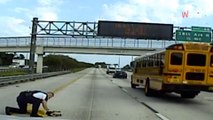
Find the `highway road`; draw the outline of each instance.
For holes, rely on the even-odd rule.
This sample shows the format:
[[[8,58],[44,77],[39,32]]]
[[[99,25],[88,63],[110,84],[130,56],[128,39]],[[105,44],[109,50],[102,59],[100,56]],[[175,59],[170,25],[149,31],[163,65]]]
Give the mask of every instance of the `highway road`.
[[[0,102],[0,120],[35,120],[35,118],[29,118],[29,115],[22,116],[18,115],[6,116],[4,112],[4,108],[6,105],[13,106],[17,106],[16,97],[20,91],[25,90],[35,90],[54,91],[56,96],[49,100],[48,104],[50,109],[54,110],[58,110],[62,111],[62,117],[52,118],[48,117],[44,117],[43,119],[72,120],[162,120],[213,120],[213,93],[209,93],[203,92],[194,99],[182,99],[179,95],[173,94],[159,95],[155,97],[147,97],[145,96],[142,88],[134,89],[130,88],[130,76],[128,76],[128,79],[116,79],[112,78],[112,75],[107,75],[104,69],[90,68],[80,72],[63,75],[39,80],[30,82],[17,84],[1,87],[0,88],[0,95],[1,93]]]

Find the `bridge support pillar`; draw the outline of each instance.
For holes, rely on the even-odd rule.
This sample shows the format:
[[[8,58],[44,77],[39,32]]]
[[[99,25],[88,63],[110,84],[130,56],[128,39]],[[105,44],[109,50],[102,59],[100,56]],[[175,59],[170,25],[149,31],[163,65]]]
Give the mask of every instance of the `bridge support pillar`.
[[[44,53],[43,50],[43,46],[39,46],[36,48],[36,52],[38,57],[37,58],[37,62],[36,73],[42,73],[43,71],[43,57]]]

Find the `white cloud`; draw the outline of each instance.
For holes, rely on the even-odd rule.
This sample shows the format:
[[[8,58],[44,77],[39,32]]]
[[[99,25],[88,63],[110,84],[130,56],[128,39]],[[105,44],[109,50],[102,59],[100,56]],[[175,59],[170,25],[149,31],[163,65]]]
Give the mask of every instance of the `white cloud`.
[[[37,17],[41,20],[50,20],[51,21],[59,19],[58,18],[58,17],[57,13],[55,9],[50,7],[39,7],[35,9],[34,13],[31,14],[35,16],[34,17],[36,16]]]
[[[62,0],[37,0],[38,6],[34,6],[36,7],[32,10],[33,9],[21,8],[15,8],[14,11],[18,13],[24,13],[28,18],[32,20],[33,17],[37,17],[41,20],[45,20],[49,21],[47,20],[53,21],[58,20],[58,14],[60,10],[59,8],[60,6],[63,2]]]
[[[38,0],[38,2],[39,4],[44,6],[48,6],[52,4],[52,1],[56,1],[54,0]]]
[[[182,16],[182,12],[189,10],[189,18],[192,19],[196,18],[194,19],[202,18],[208,16],[213,15],[213,7],[210,6],[213,4],[213,0],[184,0],[186,1],[178,0],[124,0],[126,1],[119,2],[112,4],[106,4],[103,6],[104,14],[105,15],[104,19],[116,20],[131,21],[149,22],[166,23],[171,23],[177,25],[181,24],[183,20]]]
[[[13,12],[20,13],[29,12],[29,9],[25,8],[18,7],[13,9],[15,11]]]
[[[60,11],[59,7],[60,9],[60,6],[63,2],[63,0],[37,0],[37,1],[39,5],[40,6],[37,6],[34,12],[33,14],[32,12],[33,15],[38,17],[39,19],[46,20],[51,20],[53,21],[58,19],[58,12]]]
[[[0,22],[4,24],[0,24],[0,26],[2,30],[0,32],[0,36],[12,36],[16,35],[19,36],[26,35],[30,35],[30,31],[29,27],[27,27],[25,23],[27,22],[25,20],[13,17],[0,17]]]
[[[149,21],[156,22],[174,22],[173,19],[175,15],[176,17],[176,12],[178,8],[179,4],[178,5],[178,0],[169,1],[167,0],[157,0],[159,1],[153,0],[127,0],[129,1],[117,3],[112,5],[109,5],[105,4],[104,7],[104,12],[106,16],[110,19],[130,21],[136,21],[151,22]],[[173,13],[175,14],[171,14],[171,12]]]
[[[45,6],[58,6],[62,4],[63,2],[63,0],[37,0],[39,4],[39,5],[47,7]]]
[[[104,6],[103,6],[105,11],[105,15],[106,15],[111,18],[114,18],[116,20],[127,20],[127,21],[134,15],[134,11],[132,7],[131,6],[126,4],[121,3],[119,4],[114,5],[110,4],[111,5],[104,4]],[[118,8],[120,9],[117,9]]]
[[[4,4],[12,0],[0,0],[0,4]]]
[[[0,22],[3,24],[0,24],[0,26],[3,30],[0,31],[0,36],[15,36],[30,35],[31,31],[31,27],[30,26],[32,25],[31,21],[33,18],[34,17],[38,17],[40,21],[41,20],[57,20],[58,18],[59,8],[63,1],[61,0],[37,0],[38,4],[38,6],[36,6],[33,8],[24,8],[18,7],[13,9],[13,13],[14,12],[17,14],[21,14],[22,16],[22,17],[4,16],[0,16]],[[0,0],[0,3],[5,3],[9,1],[10,0]]]

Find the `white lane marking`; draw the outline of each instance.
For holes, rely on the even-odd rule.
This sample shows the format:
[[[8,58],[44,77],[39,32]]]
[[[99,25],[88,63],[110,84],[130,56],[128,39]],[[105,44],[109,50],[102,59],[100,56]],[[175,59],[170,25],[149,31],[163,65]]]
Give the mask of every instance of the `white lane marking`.
[[[129,91],[125,90],[127,89],[121,88],[123,91],[127,93]]]
[[[161,120],[171,120],[169,118],[166,117],[161,114],[158,112],[156,110],[149,106],[147,104],[145,105],[145,103],[139,98],[133,96],[125,89],[123,87],[118,85],[116,82],[113,81],[113,80],[110,81],[114,84],[117,85],[123,91],[128,94],[129,96],[136,100],[137,102],[141,103],[146,106],[147,108],[150,109],[150,110],[153,109],[152,111],[156,114],[157,117],[159,117]],[[154,111],[153,111],[154,110]],[[154,111],[155,111],[155,112]]]
[[[159,113],[155,113],[160,119],[165,120],[171,120],[161,114]]]

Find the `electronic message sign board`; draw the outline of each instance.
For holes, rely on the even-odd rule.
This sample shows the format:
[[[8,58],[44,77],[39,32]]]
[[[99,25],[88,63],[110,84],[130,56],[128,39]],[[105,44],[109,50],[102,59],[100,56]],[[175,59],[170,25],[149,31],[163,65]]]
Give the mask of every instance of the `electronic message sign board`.
[[[129,38],[142,39],[148,39],[165,40],[172,40],[173,36],[173,24],[168,24],[150,23],[131,22],[130,22],[108,21],[99,21],[98,24],[98,31],[97,35],[99,36],[112,37]]]

